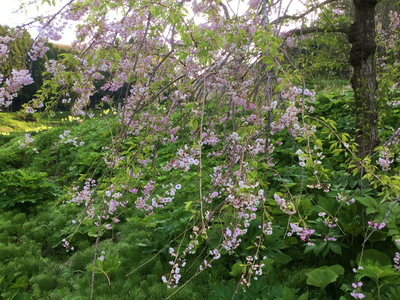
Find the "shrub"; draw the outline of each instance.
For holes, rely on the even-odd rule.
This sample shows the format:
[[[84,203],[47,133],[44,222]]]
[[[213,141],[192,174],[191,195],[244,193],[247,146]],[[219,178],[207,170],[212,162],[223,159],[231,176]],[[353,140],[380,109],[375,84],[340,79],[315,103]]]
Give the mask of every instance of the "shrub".
[[[50,182],[46,178],[47,174],[43,172],[29,172],[20,168],[19,170],[15,170],[5,171],[0,173],[0,182],[2,182],[0,190],[0,208],[12,207],[17,204],[30,203],[35,203],[44,200],[54,200],[57,195],[58,197],[58,189],[56,185]]]

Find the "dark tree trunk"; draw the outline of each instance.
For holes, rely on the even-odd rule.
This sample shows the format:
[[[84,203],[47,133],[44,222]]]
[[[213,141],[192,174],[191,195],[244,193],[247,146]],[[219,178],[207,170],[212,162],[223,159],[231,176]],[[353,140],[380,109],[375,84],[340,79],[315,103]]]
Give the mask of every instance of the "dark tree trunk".
[[[375,94],[377,87],[375,54],[376,50],[375,33],[375,8],[378,0],[353,0],[355,8],[355,18],[348,34],[349,41],[352,46],[350,52],[350,63],[353,68],[353,74],[351,78],[351,84],[354,91],[355,98],[356,118],[356,129],[355,142],[358,144],[357,149],[357,156],[362,159],[372,152],[378,142],[377,131],[377,115],[375,103]]]

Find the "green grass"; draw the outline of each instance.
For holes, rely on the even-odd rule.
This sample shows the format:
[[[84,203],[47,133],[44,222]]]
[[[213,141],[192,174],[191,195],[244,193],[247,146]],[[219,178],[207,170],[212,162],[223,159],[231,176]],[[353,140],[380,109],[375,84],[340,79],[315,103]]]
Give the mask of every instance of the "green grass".
[[[12,132],[17,131],[21,132],[25,131],[29,131],[36,127],[36,122],[28,122],[21,117],[18,113],[14,113],[13,112],[9,113],[0,113],[0,132]]]
[[[12,135],[12,133],[31,132],[37,132],[45,130],[56,126],[65,125],[76,120],[82,120],[85,118],[74,118],[70,116],[70,112],[66,111],[67,112],[58,111],[51,116],[47,113],[42,113],[38,112],[31,115],[19,112],[0,112],[0,135],[6,136],[8,135]],[[93,112],[96,117],[102,117],[106,115],[111,115],[112,111],[110,110],[95,110]]]
[[[343,95],[345,91],[346,91],[350,90],[349,86],[350,84],[349,80],[345,79],[320,78],[316,79],[306,80],[306,86],[311,90],[315,90],[317,94],[320,93],[328,93],[338,95]]]

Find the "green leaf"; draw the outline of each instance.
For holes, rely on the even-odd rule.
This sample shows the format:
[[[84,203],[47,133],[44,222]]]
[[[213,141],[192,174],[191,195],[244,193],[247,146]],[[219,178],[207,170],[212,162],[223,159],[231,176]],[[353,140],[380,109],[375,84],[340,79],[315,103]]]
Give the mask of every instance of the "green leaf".
[[[382,266],[377,262],[376,261],[374,265],[367,265],[363,266],[363,269],[358,269],[357,279],[360,279],[364,277],[368,277],[376,281],[377,281],[382,278],[393,276],[395,280],[398,276],[398,273],[390,266]]]
[[[339,276],[343,276],[344,274],[344,268],[340,265],[333,265],[331,266],[324,266],[320,268],[323,269],[329,269],[333,271]]]
[[[330,246],[330,248],[332,251],[333,252],[340,255],[342,254],[342,250],[341,246],[336,243],[332,243]]]
[[[368,249],[361,253],[357,254],[356,262],[359,263],[361,255],[362,253],[362,262],[366,262],[368,263],[368,260],[371,264],[375,264],[377,261],[381,266],[390,265],[391,265],[391,260],[388,255],[380,251],[373,249]],[[362,263],[363,267],[365,265]]]
[[[313,250],[314,254],[317,256],[324,250],[327,245],[327,243],[325,242],[318,242],[317,244],[316,242],[314,246],[312,246],[306,247],[307,252],[311,250]],[[310,249],[310,250],[307,249],[311,248]]]
[[[10,287],[13,288],[24,288],[24,289],[28,287],[29,284],[25,281],[24,277],[20,276],[22,277],[18,277],[15,281]]]
[[[208,52],[207,50],[203,49],[204,50],[200,50],[198,54],[199,57],[202,57],[207,56]]]
[[[308,300],[309,298],[308,291],[299,296],[298,300]]]
[[[288,300],[295,300],[296,298],[295,299],[295,294],[289,287],[285,286],[283,292],[283,299]]]
[[[186,104],[185,108],[185,112],[189,111],[190,110],[194,107],[196,103],[195,102],[191,102],[187,104]]]
[[[367,207],[367,211],[366,209],[367,214],[372,213],[376,211],[378,206],[378,201],[375,199],[369,196],[365,196],[363,197],[355,197],[355,201],[356,200],[362,204]]]
[[[244,264],[243,266],[242,262],[238,262],[236,263],[232,266],[232,270],[229,274],[234,277],[238,277],[238,276],[242,275],[242,274],[244,270]]]
[[[97,237],[98,229],[98,227],[91,227],[88,232],[87,231],[88,236],[93,237]]]
[[[193,122],[192,126],[192,130],[195,131],[196,131],[196,130],[198,127],[198,121],[196,118]]]
[[[306,283],[309,285],[312,285],[320,288],[323,289],[329,284],[336,281],[338,277],[338,276],[333,270],[329,269],[324,270],[320,269],[315,269],[307,274],[307,279]]]

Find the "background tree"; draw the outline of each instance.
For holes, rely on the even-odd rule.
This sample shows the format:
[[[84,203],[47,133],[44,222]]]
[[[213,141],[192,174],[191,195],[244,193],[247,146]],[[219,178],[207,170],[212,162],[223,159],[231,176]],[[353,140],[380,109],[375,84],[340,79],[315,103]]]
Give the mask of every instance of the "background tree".
[[[288,35],[317,34],[325,33],[329,35],[333,32],[343,33],[346,36],[351,46],[349,54],[349,63],[352,69],[351,84],[354,91],[355,99],[356,127],[355,140],[358,145],[357,156],[363,158],[372,153],[373,149],[378,145],[379,139],[377,133],[378,117],[376,107],[377,76],[376,71],[376,24],[375,20],[377,16],[381,17],[383,21],[387,23],[388,17],[381,13],[376,13],[376,8],[379,2],[380,11],[385,11],[389,7],[395,7],[392,1],[381,1],[373,0],[361,1],[357,0],[351,1],[345,1],[327,0],[310,6],[306,14],[298,16],[285,16],[283,18],[296,19],[302,16],[304,17],[314,11],[320,11],[319,16],[322,16],[312,26],[300,28],[290,31]],[[333,12],[339,10],[343,12],[338,16]]]
[[[22,69],[28,66],[27,54],[33,41],[28,31],[24,30],[23,31],[22,35],[14,41],[10,43],[8,48],[9,54],[8,59],[3,61],[0,66],[0,70],[1,74],[10,74],[12,69]],[[0,25],[0,36],[3,37],[8,36],[10,28],[8,26],[4,26]]]

